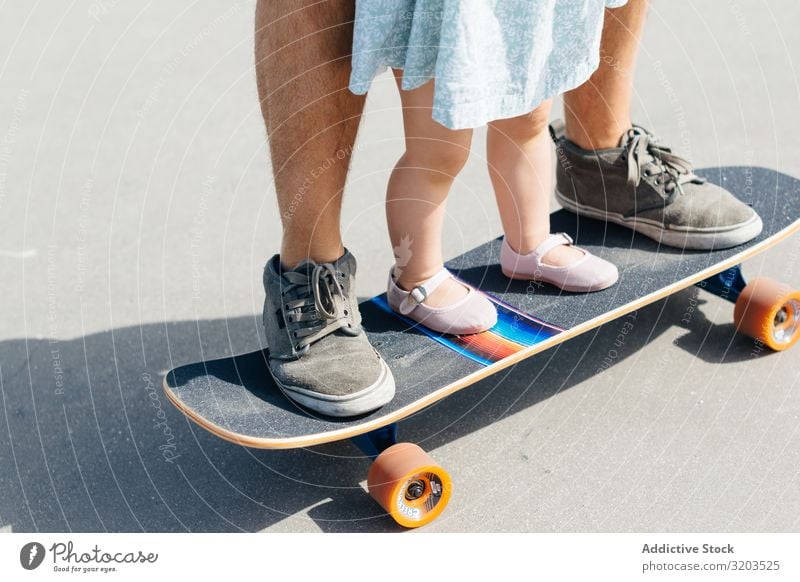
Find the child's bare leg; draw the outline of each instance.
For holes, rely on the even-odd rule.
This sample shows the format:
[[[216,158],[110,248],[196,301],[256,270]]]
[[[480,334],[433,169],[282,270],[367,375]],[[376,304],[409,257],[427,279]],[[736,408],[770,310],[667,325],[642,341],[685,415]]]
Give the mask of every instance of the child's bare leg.
[[[467,161],[471,144],[472,130],[450,130],[432,119],[434,81],[414,90],[400,92],[403,110],[406,150],[396,165],[388,185],[386,209],[390,237],[395,252],[397,283],[402,289],[409,291],[429,279],[443,268],[441,248],[442,229],[445,216],[445,201],[455,177]],[[452,278],[442,283],[425,301],[430,307],[441,307],[452,304],[467,294],[467,289]],[[398,87],[402,78],[402,71],[395,71]]]
[[[487,134],[487,153],[490,176],[493,183],[506,240],[513,250],[520,254],[528,254],[541,244],[550,234],[549,211],[550,195],[553,189],[552,176],[551,143],[547,130],[547,124],[551,103],[549,99],[532,112],[523,116],[489,122]],[[568,265],[584,255],[574,247],[563,245],[554,248],[545,255],[544,259],[547,263],[559,266]]]

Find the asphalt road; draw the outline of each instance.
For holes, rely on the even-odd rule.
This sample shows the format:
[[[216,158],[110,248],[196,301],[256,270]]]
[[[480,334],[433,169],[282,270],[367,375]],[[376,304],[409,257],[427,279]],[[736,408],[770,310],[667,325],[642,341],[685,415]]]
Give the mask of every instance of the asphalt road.
[[[261,267],[279,245],[279,229],[252,69],[252,1],[16,3],[0,5],[0,388],[0,530],[14,531],[398,531],[362,489],[369,464],[349,442],[282,452],[248,450],[223,442],[195,427],[169,405],[160,390],[160,375],[172,365],[252,349],[260,342]],[[800,402],[798,353],[766,354],[733,333],[731,304],[691,289],[640,311],[628,341],[607,371],[594,373],[616,338],[621,322],[614,322],[456,395],[405,423],[402,437],[419,443],[456,476],[456,491],[449,509],[426,531],[798,531],[800,527]],[[753,164],[800,176],[799,4],[793,1],[655,1],[652,6],[636,77],[635,119],[702,167]],[[382,77],[371,93],[342,217],[346,243],[360,260],[359,293],[365,297],[381,291],[391,259],[381,203],[388,173],[400,151],[402,138],[397,98],[390,78]],[[445,249],[451,257],[501,233],[477,132],[475,152],[450,198]],[[766,274],[800,287],[800,238],[796,237],[746,264],[745,275]],[[698,299],[700,312],[682,324],[685,306]]]

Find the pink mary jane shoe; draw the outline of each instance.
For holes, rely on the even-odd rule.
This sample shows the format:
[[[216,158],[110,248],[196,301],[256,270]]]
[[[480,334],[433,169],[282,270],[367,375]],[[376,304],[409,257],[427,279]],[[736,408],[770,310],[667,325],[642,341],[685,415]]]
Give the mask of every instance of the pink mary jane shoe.
[[[497,320],[496,309],[490,300],[467,284],[468,291],[467,295],[452,305],[441,307],[431,307],[425,304],[425,300],[440,285],[452,275],[447,269],[443,269],[431,278],[409,292],[402,289],[395,283],[394,267],[390,272],[387,295],[388,303],[393,310],[437,332],[458,335],[472,334],[485,331],[494,326]]]
[[[565,233],[552,234],[529,254],[521,255],[512,249],[504,238],[501,250],[501,268],[503,273],[510,278],[547,282],[566,291],[575,292],[586,292],[602,290],[614,284],[618,279],[618,271],[615,265],[580,248],[576,247],[585,256],[566,266],[555,266],[544,263],[541,258],[558,245],[573,245],[573,240]]]

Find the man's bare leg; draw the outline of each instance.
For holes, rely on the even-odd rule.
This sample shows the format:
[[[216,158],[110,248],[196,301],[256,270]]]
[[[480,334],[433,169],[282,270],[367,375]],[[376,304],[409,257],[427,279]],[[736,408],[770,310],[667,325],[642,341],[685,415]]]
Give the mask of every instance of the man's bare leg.
[[[566,134],[570,140],[586,150],[616,147],[623,133],[631,127],[631,103],[633,87],[633,73],[649,0],[629,0],[625,6],[606,10],[601,43],[600,66],[584,84],[564,95]]]
[[[328,416],[353,416],[373,411],[392,399],[395,389],[390,369],[370,344],[361,325],[355,283],[356,259],[343,248],[340,232],[341,199],[364,100],[348,91],[354,0],[259,0],[256,12],[256,72],[262,110],[269,138],[273,169],[283,229],[281,254],[267,261],[264,272],[265,300],[263,317],[269,351],[269,371],[284,394],[295,403]],[[318,264],[296,268],[307,257]]]
[[[684,249],[716,249],[727,248],[749,241],[760,233],[763,223],[754,211],[723,188],[707,182],[692,172],[690,163],[672,154],[668,157],[653,148],[655,137],[644,129],[632,127],[631,112],[633,72],[648,5],[647,0],[629,0],[625,6],[606,10],[601,43],[600,66],[587,82],[564,95],[566,129],[565,136],[558,124],[552,127],[559,154],[556,197],[563,206],[581,215],[623,225],[666,245]],[[629,156],[627,150],[636,146],[637,156]]]
[[[290,269],[307,257],[319,262],[332,262],[344,253],[340,231],[341,201],[353,145],[365,99],[348,91],[355,0],[259,0],[256,9],[255,49],[257,81],[262,111],[269,138],[273,170],[283,229],[281,262]]]

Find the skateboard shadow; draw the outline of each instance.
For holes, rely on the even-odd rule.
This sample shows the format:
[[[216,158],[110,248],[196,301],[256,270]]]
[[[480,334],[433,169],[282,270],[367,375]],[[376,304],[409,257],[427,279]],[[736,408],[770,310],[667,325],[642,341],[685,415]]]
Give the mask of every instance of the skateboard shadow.
[[[258,531],[270,526],[291,531],[395,531],[399,529],[376,504],[367,502],[363,484],[370,462],[348,441],[305,449],[281,451],[252,450],[223,441],[200,429],[169,404],[160,385],[165,371],[183,363],[250,351],[254,345],[264,345],[259,316],[229,319],[159,323],[116,329],[63,341],[25,338],[0,342],[0,384],[5,426],[0,432],[0,528],[8,526],[14,531],[144,531],[177,532]],[[597,375],[597,365],[618,335],[619,320],[556,347],[454,395],[403,422],[401,437],[433,450],[534,405]],[[677,344],[706,361],[726,363],[753,357],[753,342],[735,334],[732,325],[714,326],[696,309],[691,318],[683,318],[688,303],[703,304],[691,289],[641,310],[627,344],[611,366],[636,353],[637,347],[658,337],[675,324],[687,329]]]

